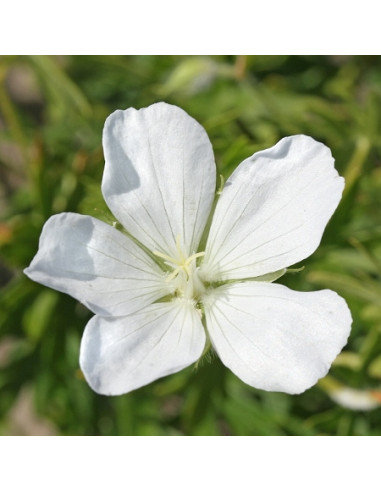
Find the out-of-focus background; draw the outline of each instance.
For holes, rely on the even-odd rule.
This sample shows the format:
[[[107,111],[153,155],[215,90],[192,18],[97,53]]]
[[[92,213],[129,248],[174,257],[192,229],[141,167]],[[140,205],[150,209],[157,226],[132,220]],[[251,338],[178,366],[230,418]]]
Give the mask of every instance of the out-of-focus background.
[[[38,56],[4,56],[0,58],[0,435],[359,435],[381,435],[381,57],[365,56]],[[42,225],[53,214],[65,211],[85,213],[111,223],[112,217],[103,201],[100,189],[103,167],[101,137],[105,119],[114,109],[139,108],[163,100],[180,106],[204,126],[213,144],[219,173],[227,178],[239,163],[254,152],[272,146],[283,136],[304,133],[327,144],[332,150],[338,171],[347,179],[344,196],[325,233],[319,250],[299,265],[305,270],[282,277],[281,282],[296,290],[304,291],[331,288],[344,297],[350,306],[354,321],[349,343],[334,364],[328,376],[300,396],[259,391],[244,384],[215,359],[160,380],[122,397],[97,396],[85,383],[78,362],[81,335],[91,314],[74,299],[30,281],[22,272],[36,253]]]

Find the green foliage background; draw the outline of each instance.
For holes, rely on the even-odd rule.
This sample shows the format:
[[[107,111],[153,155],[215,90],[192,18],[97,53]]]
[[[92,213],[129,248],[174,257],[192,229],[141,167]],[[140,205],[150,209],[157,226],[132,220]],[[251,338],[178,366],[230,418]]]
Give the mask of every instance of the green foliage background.
[[[54,432],[65,435],[377,435],[381,432],[381,351],[381,57],[275,56],[58,56],[0,57],[0,434]],[[116,109],[143,107],[163,99],[183,108],[206,128],[214,148],[219,171],[226,179],[238,164],[253,152],[270,147],[285,135],[305,133],[331,147],[338,171],[347,178],[344,198],[327,228],[318,252],[302,263],[304,271],[287,275],[280,280],[293,289],[304,291],[331,288],[347,299],[354,321],[348,345],[336,361],[327,377],[300,396],[262,392],[247,386],[226,369],[216,358],[196,368],[190,368],[121,397],[104,397],[91,392],[77,365],[81,335],[91,314],[74,299],[34,283],[21,273],[37,251],[39,234],[45,221],[53,214],[69,210],[91,215],[108,222],[113,220],[102,199],[100,188],[103,166],[101,138],[105,118]],[[352,410],[339,405],[332,398],[336,389],[355,388],[376,402],[372,411]],[[14,414],[25,394],[29,395],[25,419],[37,419],[43,427],[14,426]]]

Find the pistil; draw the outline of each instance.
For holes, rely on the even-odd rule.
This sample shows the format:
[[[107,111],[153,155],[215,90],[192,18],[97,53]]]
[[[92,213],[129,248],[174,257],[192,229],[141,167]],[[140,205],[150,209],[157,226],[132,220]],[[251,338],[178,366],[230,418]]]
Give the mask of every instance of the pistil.
[[[166,277],[166,281],[169,282],[175,279],[177,280],[176,289],[181,296],[188,298],[194,298],[199,296],[204,289],[204,287],[198,275],[198,267],[196,267],[196,262],[197,258],[204,256],[206,252],[201,252],[195,253],[188,257],[185,256],[180,244],[180,236],[177,236],[176,241],[176,246],[178,254],[177,259],[158,251],[153,251],[153,254],[163,259],[167,265],[171,267],[174,270]]]

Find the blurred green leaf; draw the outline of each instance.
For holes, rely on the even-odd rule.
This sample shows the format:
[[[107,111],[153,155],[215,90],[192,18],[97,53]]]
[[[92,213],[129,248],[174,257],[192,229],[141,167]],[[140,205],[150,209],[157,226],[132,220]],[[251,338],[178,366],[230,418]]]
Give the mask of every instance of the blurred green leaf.
[[[49,108],[52,114],[53,118],[58,118],[66,115],[68,110],[78,111],[85,117],[90,117],[92,112],[91,107],[85,96],[76,84],[68,76],[65,72],[60,63],[60,58],[56,57],[37,55],[33,55],[27,58],[45,86],[49,97],[51,98],[51,104],[49,104]]]
[[[57,304],[58,298],[58,293],[51,290],[44,290],[39,294],[31,305],[31,306],[26,309],[23,319],[23,326],[26,334],[32,341],[38,341],[43,336],[49,325],[52,314]]]

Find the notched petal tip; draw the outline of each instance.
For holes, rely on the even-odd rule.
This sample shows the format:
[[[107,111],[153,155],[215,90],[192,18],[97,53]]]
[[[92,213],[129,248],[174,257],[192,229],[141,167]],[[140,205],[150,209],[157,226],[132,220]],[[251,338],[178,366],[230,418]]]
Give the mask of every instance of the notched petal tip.
[[[164,274],[152,259],[128,237],[114,228],[94,218],[71,213],[66,213],[53,216],[47,221],[41,233],[38,252],[25,272],[31,279],[44,285],[68,294],[80,301],[89,309],[97,314],[118,316],[128,314],[168,294],[168,286],[165,282]]]
[[[177,372],[195,362],[201,355],[205,345],[205,334],[198,312],[188,303],[179,301],[153,304],[130,316],[114,318],[97,316],[93,317],[86,327],[81,343],[80,360],[80,365],[88,383],[95,392],[106,395],[120,395],[149,384],[155,380],[170,374]]]
[[[340,201],[344,186],[344,181],[334,167],[334,160],[329,148],[310,137],[299,135],[291,137],[285,137],[272,148],[258,152],[241,163],[229,179],[217,204],[206,247],[206,253],[203,267],[215,281],[255,277],[288,267],[303,260],[312,254],[319,245],[325,228]]]
[[[282,285],[266,283],[247,282],[243,283],[227,285],[215,290],[209,302],[204,304],[208,330],[213,346],[224,364],[246,383],[258,389],[296,394],[300,394],[312,386],[329,371],[330,366],[347,342],[351,327],[352,318],[346,302],[340,296],[329,290],[305,293],[293,291]]]
[[[187,253],[196,251],[212,206],[215,190],[216,170],[213,152],[208,136],[202,126],[182,109],[166,103],[158,103],[138,110],[132,108],[122,111],[116,111],[107,119],[103,134],[103,144],[106,164],[102,182],[102,191],[106,202],[113,213],[129,232],[150,250],[162,251],[172,256],[176,253],[176,237],[180,234]]]

